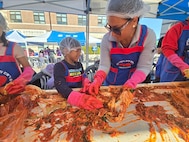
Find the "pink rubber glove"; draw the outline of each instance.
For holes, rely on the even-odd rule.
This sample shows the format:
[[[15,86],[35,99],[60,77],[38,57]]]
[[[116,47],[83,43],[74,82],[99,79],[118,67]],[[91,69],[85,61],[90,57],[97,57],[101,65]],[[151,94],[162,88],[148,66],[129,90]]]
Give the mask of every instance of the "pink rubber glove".
[[[17,94],[23,91],[24,91],[25,86],[32,78],[34,72],[32,68],[30,67],[25,67],[23,73],[17,78],[12,82],[9,83],[5,86],[6,94],[11,94],[9,95],[16,94]]]
[[[96,72],[94,78],[94,80],[89,87],[89,91],[88,89],[89,93],[90,94],[96,94],[97,95],[99,91],[100,87],[105,79],[106,77],[106,73],[102,70],[100,70]]]
[[[77,106],[84,109],[90,110],[99,109],[97,108],[102,108],[103,106],[102,102],[94,97],[83,93],[84,94],[74,91],[72,91],[69,96],[67,100],[67,102],[74,106]]]
[[[175,66],[181,70],[182,73],[185,69],[189,69],[189,65],[182,60],[177,54],[172,54],[174,55],[169,56],[167,59]]]
[[[123,86],[129,88],[135,89],[137,85],[137,84],[142,82],[146,79],[146,75],[141,71],[140,70],[136,70],[133,74],[130,79],[127,80]]]
[[[91,83],[89,79],[88,78],[84,78],[82,82],[83,86],[83,88],[79,91],[85,93],[87,92],[89,87]]]

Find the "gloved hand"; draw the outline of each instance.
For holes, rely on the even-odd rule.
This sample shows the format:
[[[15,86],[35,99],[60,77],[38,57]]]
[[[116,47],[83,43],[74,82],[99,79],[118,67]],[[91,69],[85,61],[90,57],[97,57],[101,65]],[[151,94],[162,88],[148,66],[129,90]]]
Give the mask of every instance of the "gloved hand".
[[[17,94],[23,91],[24,91],[25,86],[32,78],[34,72],[32,68],[30,67],[25,67],[23,73],[17,78],[12,82],[8,83],[5,87],[5,89],[4,87],[6,93],[4,94],[11,94],[9,95],[16,94]]]
[[[96,94],[97,95],[99,91],[99,89],[106,77],[106,73],[102,70],[99,70],[95,73],[94,80],[89,87],[89,91],[88,89],[89,93],[90,94]]]
[[[69,103],[74,106],[77,106],[84,109],[90,110],[99,109],[97,108],[102,108],[103,106],[102,102],[94,97],[83,93],[84,94],[74,91],[72,91],[69,96],[67,100],[68,102]]]
[[[142,82],[146,79],[146,75],[141,71],[140,70],[136,70],[133,74],[130,79],[127,80],[123,86],[127,88],[130,88],[135,89],[137,85],[137,84]]]
[[[183,69],[183,74],[185,78],[189,79],[189,68],[184,70]]]
[[[185,77],[188,79],[189,77],[189,65],[182,60],[177,54],[172,54],[174,55],[170,55],[168,58],[169,61],[178,68],[180,69],[184,76]]]
[[[26,84],[26,80],[22,78],[17,78],[19,79],[15,79],[13,82],[9,82],[6,86],[5,84],[4,91],[5,89],[5,94],[3,95],[10,95],[17,94],[23,91],[24,91],[25,86]]]
[[[83,88],[79,91],[85,93],[87,92],[89,87],[91,83],[89,79],[88,78],[84,78],[82,82],[83,86]]]

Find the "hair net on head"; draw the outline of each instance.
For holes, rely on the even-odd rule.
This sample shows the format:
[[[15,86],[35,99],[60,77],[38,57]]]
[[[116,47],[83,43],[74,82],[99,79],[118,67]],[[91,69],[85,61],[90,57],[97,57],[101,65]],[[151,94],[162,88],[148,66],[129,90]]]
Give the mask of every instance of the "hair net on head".
[[[133,18],[137,16],[138,17],[142,16],[143,15],[150,10],[150,6],[146,5],[142,0],[109,0],[106,10],[107,17],[108,16],[114,16],[122,18]]]
[[[71,50],[78,50],[76,49],[81,48],[80,42],[77,40],[71,37],[67,37],[63,39],[60,43],[60,49],[62,52],[64,56],[68,54]]]
[[[5,19],[2,14],[1,12],[0,15],[0,26],[4,32],[5,31],[8,29],[6,20]]]

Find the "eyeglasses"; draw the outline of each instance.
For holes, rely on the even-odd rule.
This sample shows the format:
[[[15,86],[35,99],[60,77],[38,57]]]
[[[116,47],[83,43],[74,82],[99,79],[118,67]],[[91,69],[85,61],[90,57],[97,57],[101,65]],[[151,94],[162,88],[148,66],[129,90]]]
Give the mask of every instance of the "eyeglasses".
[[[121,35],[121,31],[128,25],[131,20],[131,18],[127,19],[125,20],[127,20],[124,24],[119,27],[112,27],[107,23],[105,26],[105,28],[109,31],[113,32],[118,35]]]

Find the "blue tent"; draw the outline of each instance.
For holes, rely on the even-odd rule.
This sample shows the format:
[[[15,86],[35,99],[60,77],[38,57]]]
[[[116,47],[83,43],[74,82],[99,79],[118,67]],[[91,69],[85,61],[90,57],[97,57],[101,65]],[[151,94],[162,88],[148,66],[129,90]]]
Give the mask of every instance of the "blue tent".
[[[66,37],[72,37],[78,40],[81,44],[82,45],[86,44],[85,43],[85,36],[84,32],[66,32],[54,31],[55,30],[48,32],[39,36],[34,37],[30,38],[26,38],[26,41],[29,43],[58,43],[63,39]]]
[[[164,19],[179,20],[181,21],[186,19],[189,15],[189,1],[187,0],[162,0],[159,4],[158,8],[157,17],[158,18]]]
[[[47,40],[49,42],[54,42],[54,41],[59,43],[61,40],[67,37],[72,37],[76,39],[83,45],[85,44],[85,36],[84,32],[63,32],[57,33],[57,31],[55,32],[56,31],[51,31],[51,33]]]

